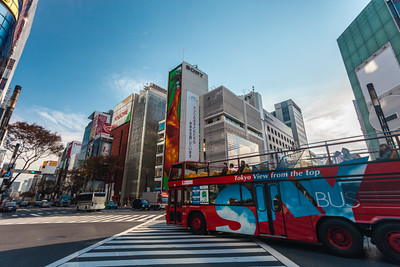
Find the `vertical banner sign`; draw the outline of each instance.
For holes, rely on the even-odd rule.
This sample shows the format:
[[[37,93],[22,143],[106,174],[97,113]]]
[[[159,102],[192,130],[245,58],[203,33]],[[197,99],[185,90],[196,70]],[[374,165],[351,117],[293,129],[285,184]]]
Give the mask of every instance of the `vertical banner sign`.
[[[181,93],[182,71],[182,64],[177,67],[169,73],[168,86],[167,109],[166,120],[165,139],[164,160],[164,164],[163,168],[164,172],[163,177],[163,189],[167,189],[169,187],[167,185],[168,177],[172,164],[178,162],[179,158],[179,145],[180,123],[180,115]]]
[[[199,96],[190,92],[187,92],[186,118],[186,135],[185,158],[186,161],[199,161]]]

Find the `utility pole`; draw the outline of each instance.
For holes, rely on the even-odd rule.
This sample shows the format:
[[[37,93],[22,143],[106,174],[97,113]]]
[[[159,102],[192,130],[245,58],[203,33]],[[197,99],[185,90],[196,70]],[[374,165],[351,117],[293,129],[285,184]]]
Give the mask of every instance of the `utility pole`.
[[[386,138],[387,144],[391,149],[395,148],[395,145],[391,136],[390,130],[383,112],[379,99],[377,95],[373,84],[371,83],[370,83],[366,85],[370,96],[371,98],[372,104],[375,110],[377,116],[379,120],[383,133],[384,134]]]
[[[0,123],[0,145],[2,144],[8,125],[10,119],[19,96],[22,87],[18,85],[16,85],[11,98],[8,106],[2,119]]]

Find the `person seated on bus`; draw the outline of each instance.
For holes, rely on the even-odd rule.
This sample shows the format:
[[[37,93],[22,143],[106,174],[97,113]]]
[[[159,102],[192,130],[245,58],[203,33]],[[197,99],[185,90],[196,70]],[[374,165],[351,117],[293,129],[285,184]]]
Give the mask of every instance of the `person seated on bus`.
[[[249,165],[250,164],[245,164],[245,169],[244,167],[243,173],[248,173],[252,172],[252,170]]]
[[[237,172],[237,170],[232,163],[229,165],[229,169],[227,173],[228,174],[233,174]]]
[[[396,151],[391,148],[386,144],[381,144],[379,147],[379,156],[375,159],[379,160],[383,160],[397,158]]]
[[[343,155],[342,157],[343,161],[347,161],[352,160],[357,158],[358,157],[354,154],[351,154],[349,150],[350,149],[344,148],[343,147],[341,151]]]
[[[221,175],[227,175],[228,169],[227,163],[225,161],[223,164],[223,168],[221,172]]]
[[[243,173],[244,169],[245,169],[246,165],[245,161],[242,160],[240,166],[240,173]]]
[[[334,155],[334,159],[336,164],[338,164],[342,162],[343,162],[343,156],[341,152],[340,151],[336,151]]]

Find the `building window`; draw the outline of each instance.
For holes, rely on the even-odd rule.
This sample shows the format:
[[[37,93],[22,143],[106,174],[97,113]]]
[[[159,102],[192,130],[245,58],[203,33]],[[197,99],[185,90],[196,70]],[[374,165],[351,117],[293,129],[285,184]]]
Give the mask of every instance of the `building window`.
[[[290,121],[290,115],[288,107],[284,107],[282,108],[283,120],[286,121]]]
[[[163,157],[156,157],[156,165],[162,165],[163,164],[162,159],[163,161]]]
[[[229,116],[225,116],[225,120],[241,128],[245,128],[244,127],[243,123],[241,123],[238,121],[228,117]]]
[[[206,124],[210,124],[221,120],[221,116],[216,116],[218,117],[211,118],[207,120],[206,119]]]

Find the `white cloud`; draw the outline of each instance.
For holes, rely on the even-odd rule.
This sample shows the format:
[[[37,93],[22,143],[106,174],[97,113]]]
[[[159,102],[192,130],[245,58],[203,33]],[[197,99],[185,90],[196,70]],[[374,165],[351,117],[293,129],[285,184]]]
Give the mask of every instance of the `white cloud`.
[[[43,127],[48,130],[52,132],[56,132],[62,137],[62,141],[65,145],[68,142],[75,140],[80,141],[82,140],[84,130],[88,122],[86,115],[79,113],[75,113],[65,112],[57,110],[51,110],[51,109],[39,106],[29,106],[31,107],[19,108],[15,109],[13,115],[11,119],[11,123],[17,121],[24,121],[31,124],[34,123]]]
[[[145,84],[150,82],[149,80],[141,78],[137,79],[133,78],[133,75],[125,74],[119,74],[113,73],[115,74],[111,74],[105,82],[106,84],[115,94],[116,99],[121,100],[128,96],[129,95],[134,93],[138,93],[141,89],[142,90]]]
[[[303,108],[303,115],[309,143],[318,141],[329,140],[346,137],[360,135],[362,134],[354,106],[352,102],[353,96],[351,91],[332,91],[329,93],[315,96],[311,105]]]

